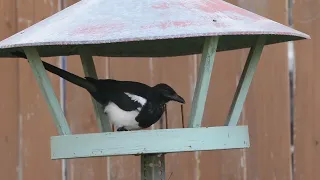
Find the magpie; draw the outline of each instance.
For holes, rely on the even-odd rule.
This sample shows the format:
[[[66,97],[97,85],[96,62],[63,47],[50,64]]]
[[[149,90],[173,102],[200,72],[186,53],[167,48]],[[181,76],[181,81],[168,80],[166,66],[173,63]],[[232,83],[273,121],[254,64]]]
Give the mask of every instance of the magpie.
[[[117,131],[126,131],[144,129],[149,127],[159,120],[164,112],[165,104],[170,101],[174,101],[185,104],[185,100],[179,95],[175,91],[172,87],[164,83],[158,84],[152,87],[139,82],[129,81],[121,81],[113,79],[96,79],[89,77],[82,78],[43,61],[42,62],[46,70],[57,75],[74,84],[86,89],[95,100],[102,105],[103,111],[111,122],[116,126]],[[13,55],[27,59],[26,55],[21,52],[14,52]]]

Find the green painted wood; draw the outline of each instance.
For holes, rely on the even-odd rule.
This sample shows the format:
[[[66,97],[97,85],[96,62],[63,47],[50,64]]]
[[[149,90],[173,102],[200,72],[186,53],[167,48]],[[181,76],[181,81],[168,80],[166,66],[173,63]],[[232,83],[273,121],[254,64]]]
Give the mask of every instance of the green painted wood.
[[[264,45],[266,41],[266,37],[264,36],[259,36],[257,39],[255,46],[251,48],[245,65],[238,84],[233,100],[231,105],[225,125],[232,126],[236,126],[239,120],[240,115],[242,111],[245,100],[251,83],[262,52]]]
[[[80,54],[82,65],[84,70],[85,76],[90,77],[92,77],[98,79],[94,63],[93,59],[89,52],[85,49],[81,49]],[[91,97],[94,108],[95,113],[98,124],[99,127],[102,132],[111,132],[112,130],[108,119],[106,115],[104,114],[103,109],[100,103],[98,103],[93,97],[92,99]]]
[[[188,127],[200,127],[202,122],[203,115],[206,101],[207,94],[209,87],[212,69],[213,68],[214,60],[218,44],[219,39],[218,35],[217,37],[207,37],[204,44],[200,66],[199,73],[195,90],[193,99],[191,112]]]
[[[42,93],[49,107],[49,109],[53,117],[54,121],[54,122],[58,130],[59,134],[64,135],[72,134],[71,133],[69,126],[55,94],[51,84],[50,80],[47,75],[45,68],[44,68],[40,57],[36,49],[37,48],[30,47],[26,47],[25,46],[24,51],[28,59],[28,61],[30,65],[35,76]]]
[[[144,154],[141,158],[141,179],[144,180],[165,180],[165,155],[163,154]]]
[[[221,127],[198,128],[166,129],[115,132],[84,134],[75,135],[57,136],[51,137],[51,155],[52,159],[77,158],[86,157],[109,156],[121,155],[144,154],[178,152],[183,152],[205,150],[228,149],[241,148],[245,148],[249,147],[249,141],[248,126],[219,126]]]

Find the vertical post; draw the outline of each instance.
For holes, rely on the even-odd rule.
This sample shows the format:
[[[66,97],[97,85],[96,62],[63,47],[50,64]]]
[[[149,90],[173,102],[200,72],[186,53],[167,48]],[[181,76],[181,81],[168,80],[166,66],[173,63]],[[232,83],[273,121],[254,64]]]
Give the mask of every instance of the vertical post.
[[[191,113],[188,126],[189,128],[200,127],[202,122],[203,114],[205,106],[207,94],[209,87],[212,69],[213,68],[214,60],[218,44],[219,37],[217,36],[215,37],[207,37],[204,44],[201,61],[200,64],[200,68],[198,77],[195,91],[193,99]]]
[[[165,180],[165,154],[163,153],[159,153],[161,154],[147,154],[141,155],[141,180]],[[160,129],[164,128],[163,127],[163,116],[160,120]]]
[[[243,106],[244,103],[252,80],[263,49],[266,40],[266,36],[260,35],[260,37],[259,35],[255,44],[250,50],[248,57],[239,81],[234,97],[231,105],[225,125],[232,126],[233,126],[237,125]]]
[[[144,180],[165,180],[165,155],[163,154],[146,154],[141,156],[141,179]]]
[[[27,57],[32,70],[43,95],[49,107],[49,109],[54,119],[54,122],[57,128],[60,135],[66,135],[71,134],[71,132],[69,126],[62,110],[59,104],[57,97],[56,97],[50,81],[48,77],[39,55],[36,49],[37,48],[29,47],[25,47],[24,50]]]
[[[85,76],[90,77],[94,77],[92,78],[98,79],[94,63],[93,59],[91,55],[86,48],[81,48],[80,55],[82,64],[84,71]],[[94,108],[94,109],[100,130],[103,132],[111,132],[111,127],[106,115],[103,112],[102,106],[93,98],[92,99],[91,97]]]

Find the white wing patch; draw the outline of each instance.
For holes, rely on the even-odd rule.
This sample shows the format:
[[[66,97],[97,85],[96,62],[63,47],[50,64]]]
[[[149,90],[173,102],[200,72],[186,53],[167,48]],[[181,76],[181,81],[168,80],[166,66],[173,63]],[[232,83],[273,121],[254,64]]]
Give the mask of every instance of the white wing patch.
[[[140,96],[125,92],[125,94],[129,96],[133,101],[136,101],[139,102],[143,107],[144,105],[145,104],[147,100],[144,98]]]
[[[113,124],[117,127],[115,128],[124,127],[129,130],[133,130],[140,129],[139,125],[138,127],[138,123],[135,119],[139,112],[135,110],[133,111],[125,111],[118,107],[115,103],[111,102],[106,106],[105,105],[104,111],[108,117],[108,118],[111,122]]]

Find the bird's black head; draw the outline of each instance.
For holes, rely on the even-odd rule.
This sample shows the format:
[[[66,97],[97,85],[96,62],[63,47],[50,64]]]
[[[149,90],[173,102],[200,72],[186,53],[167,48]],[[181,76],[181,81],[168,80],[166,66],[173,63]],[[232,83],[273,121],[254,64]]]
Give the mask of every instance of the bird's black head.
[[[185,102],[185,100],[174,91],[173,88],[172,89],[169,85],[162,83],[155,85],[153,88],[157,90],[157,91],[160,95],[165,101],[165,102],[172,101],[176,101],[184,104]]]

